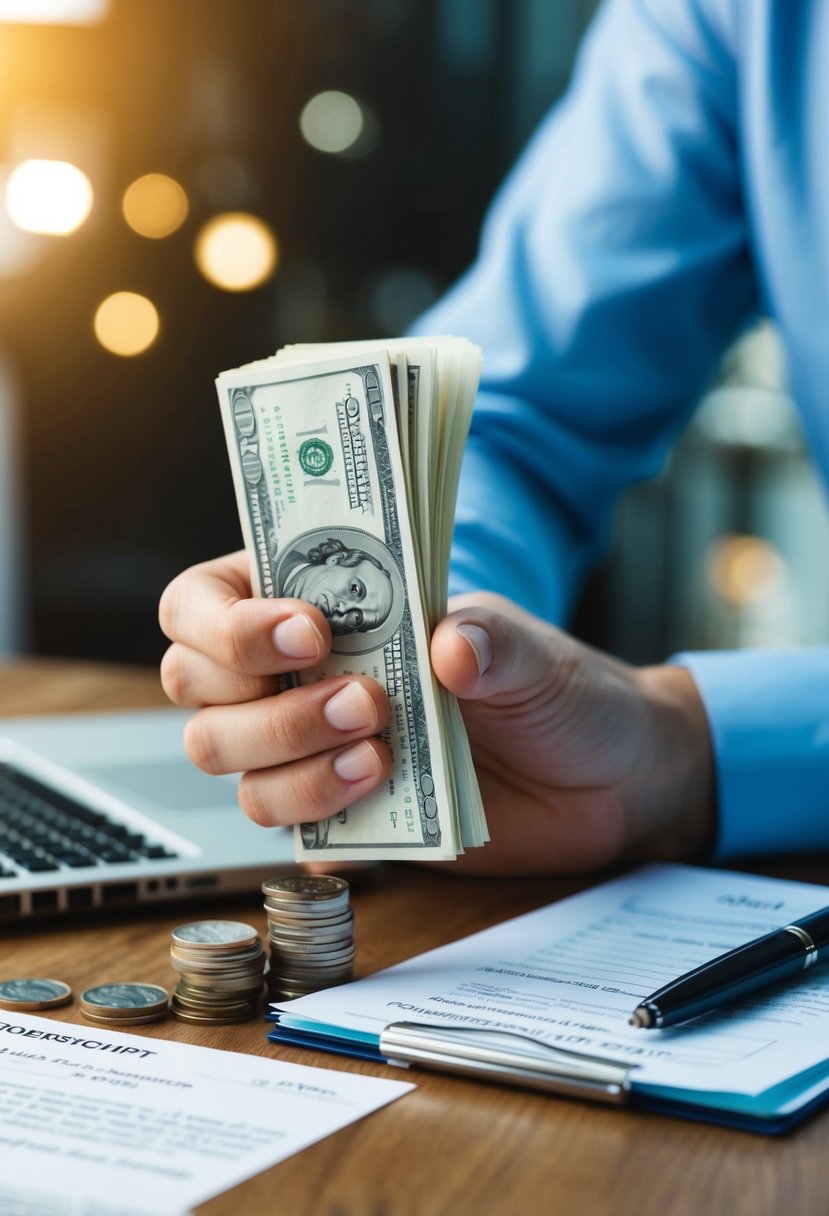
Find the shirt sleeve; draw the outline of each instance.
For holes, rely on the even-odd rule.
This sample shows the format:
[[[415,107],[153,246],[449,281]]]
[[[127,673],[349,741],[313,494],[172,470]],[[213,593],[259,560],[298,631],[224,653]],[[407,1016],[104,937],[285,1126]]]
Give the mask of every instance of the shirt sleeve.
[[[701,693],[708,717],[714,751],[719,813],[715,855],[720,859],[756,853],[829,850],[829,646],[781,651],[726,651],[677,655],[670,661],[689,670]]]
[[[727,0],[606,0],[584,45],[569,92],[540,129],[500,192],[485,223],[478,261],[448,296],[419,323],[420,333],[459,333],[481,344],[484,355],[483,377],[461,480],[452,566],[452,590],[488,589],[503,592],[547,620],[564,620],[582,575],[607,543],[612,505],[627,484],[655,473],[729,341],[760,306],[751,264],[739,170],[734,32]],[[829,648],[781,653],[750,651],[677,656],[698,684],[707,709],[716,760],[719,806],[717,856],[829,846]]]
[[[417,333],[457,333],[481,344],[485,362],[460,484],[451,573],[451,590],[499,590],[547,620],[563,621],[585,573],[607,544],[613,505],[626,485],[655,474],[730,339],[756,308],[756,288],[748,252],[734,129],[736,100],[733,61],[715,0],[607,0],[587,37],[568,94],[546,120],[498,195],[484,226],[479,259],[452,291],[418,323]]]

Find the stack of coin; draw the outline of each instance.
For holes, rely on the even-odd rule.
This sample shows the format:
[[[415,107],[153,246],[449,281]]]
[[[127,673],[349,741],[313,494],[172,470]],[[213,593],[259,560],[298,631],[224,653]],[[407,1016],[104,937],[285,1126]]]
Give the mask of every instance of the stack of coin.
[[[97,1025],[115,1027],[124,1030],[136,1025],[160,1020],[167,1015],[169,994],[163,987],[150,984],[124,982],[97,986],[86,990],[80,995],[80,1008],[85,1019]]]
[[[170,1008],[175,1017],[182,1021],[201,1024],[222,1024],[244,1020],[255,1015],[262,990],[267,959],[260,937],[251,925],[232,921],[210,920],[181,925],[172,932],[171,953],[172,967],[182,975],[172,998]]]
[[[348,981],[352,978],[355,953],[353,938],[353,914],[350,909],[348,883],[339,877],[316,875],[289,875],[267,880],[262,886],[267,917],[271,962],[269,985],[271,1000],[287,1000]]]

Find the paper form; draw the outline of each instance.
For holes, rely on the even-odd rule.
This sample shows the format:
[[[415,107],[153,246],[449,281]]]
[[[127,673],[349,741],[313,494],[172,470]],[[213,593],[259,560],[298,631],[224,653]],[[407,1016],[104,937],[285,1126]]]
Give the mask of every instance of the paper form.
[[[389,1103],[414,1087],[408,1084],[65,1023],[26,1014],[0,1011],[0,1212],[32,1216],[175,1216]]]
[[[729,1009],[669,1030],[641,1030],[627,1024],[638,1002],[670,980],[725,951],[829,904],[827,888],[720,871],[666,865],[649,867],[416,958],[361,981],[280,1005],[280,1025],[305,1029],[322,1022],[332,1029],[345,1028],[375,1043],[386,1024],[403,1021],[459,1027],[481,1026],[528,1036],[562,1048],[637,1064],[634,1085],[755,1095],[825,1061],[829,1055],[829,969],[815,968],[791,986],[770,989]]]

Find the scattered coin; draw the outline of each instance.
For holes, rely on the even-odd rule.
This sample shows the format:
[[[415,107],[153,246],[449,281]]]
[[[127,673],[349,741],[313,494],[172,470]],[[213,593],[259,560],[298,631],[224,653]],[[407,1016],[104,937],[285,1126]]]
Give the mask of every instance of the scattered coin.
[[[59,1007],[68,1003],[72,998],[72,990],[69,985],[61,981],[51,979],[27,977],[0,982],[0,1007],[7,1009],[25,1011],[42,1010]]]
[[[240,922],[224,921],[203,921],[177,927],[171,934],[171,964],[181,977],[171,999],[170,1010],[178,1020],[202,1024],[220,1024],[244,1020],[256,1014],[267,966],[267,957],[258,933],[252,926]]]
[[[271,1000],[282,1001],[345,982],[352,978],[355,953],[353,939],[353,914],[349,905],[349,885],[343,878],[327,875],[286,875],[267,880],[261,885],[267,917],[271,964],[269,987]]]
[[[157,985],[127,982],[95,986],[86,990],[80,996],[80,1008],[84,1017],[99,1024],[116,1025],[134,1025],[142,1022],[158,1020],[166,1016],[169,995],[166,989]]]

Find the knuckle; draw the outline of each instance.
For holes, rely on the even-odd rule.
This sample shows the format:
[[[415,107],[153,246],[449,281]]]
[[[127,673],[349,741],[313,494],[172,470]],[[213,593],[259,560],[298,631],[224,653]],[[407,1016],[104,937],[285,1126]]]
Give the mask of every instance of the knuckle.
[[[188,674],[186,661],[183,651],[178,645],[174,644],[166,652],[162,658],[160,668],[160,674],[162,686],[166,694],[173,703],[181,706],[194,705],[192,688]]]
[[[285,759],[302,757],[308,750],[308,732],[304,717],[294,699],[284,694],[274,700],[265,720],[265,726],[268,746],[278,756]]]
[[[218,628],[216,638],[216,656],[220,664],[228,670],[239,672],[244,671],[251,648],[249,633],[246,623],[246,616],[241,603],[237,602],[226,611]]]
[[[292,809],[298,822],[308,819],[318,819],[326,815],[335,813],[338,808],[330,806],[330,791],[317,765],[298,766],[294,776],[292,792]]]
[[[222,770],[219,764],[219,756],[214,737],[214,733],[202,714],[197,714],[187,722],[184,731],[184,746],[188,757],[197,767],[210,774],[219,774]]]
[[[279,817],[273,813],[274,800],[267,796],[261,779],[257,780],[255,774],[245,773],[241,779],[238,790],[238,799],[240,807],[248,819],[260,826],[265,827],[279,826],[280,822]]]
[[[172,641],[176,636],[180,596],[180,583],[182,576],[177,576],[163,591],[159,601],[158,614],[159,625],[164,635]]]

